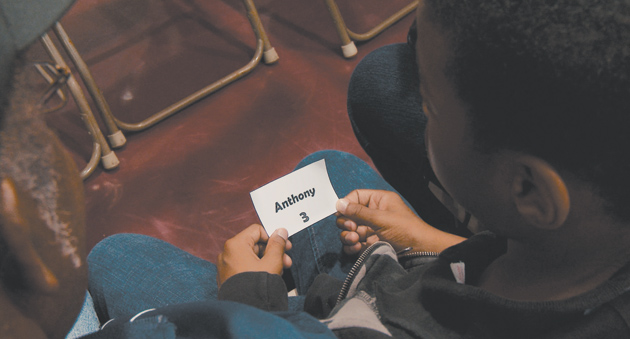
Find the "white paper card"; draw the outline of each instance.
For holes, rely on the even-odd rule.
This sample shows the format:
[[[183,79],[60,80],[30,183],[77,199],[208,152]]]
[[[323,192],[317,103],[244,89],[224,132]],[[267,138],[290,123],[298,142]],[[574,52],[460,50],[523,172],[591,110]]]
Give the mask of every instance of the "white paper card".
[[[290,236],[336,212],[336,202],[338,198],[331,184],[324,158],[267,184],[249,193],[262,224],[270,236],[278,228],[286,228]]]

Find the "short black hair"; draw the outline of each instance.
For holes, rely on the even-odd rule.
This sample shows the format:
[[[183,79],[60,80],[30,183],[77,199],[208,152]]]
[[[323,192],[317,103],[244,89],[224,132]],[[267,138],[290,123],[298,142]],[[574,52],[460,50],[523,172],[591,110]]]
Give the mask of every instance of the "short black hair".
[[[507,149],[535,155],[591,184],[607,202],[607,208],[621,220],[630,221],[630,136],[630,0],[465,0],[425,0],[425,6],[429,19],[439,27],[449,41],[452,53],[445,72],[454,85],[460,98],[467,106],[476,145],[481,151],[490,152]]]

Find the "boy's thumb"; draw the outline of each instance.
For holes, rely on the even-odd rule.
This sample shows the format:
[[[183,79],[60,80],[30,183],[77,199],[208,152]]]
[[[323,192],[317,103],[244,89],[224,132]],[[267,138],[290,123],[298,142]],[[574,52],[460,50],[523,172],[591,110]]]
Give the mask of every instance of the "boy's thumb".
[[[265,256],[270,255],[274,258],[276,256],[282,258],[285,252],[286,243],[288,238],[288,232],[285,228],[280,228],[273,232],[268,241],[266,245],[265,252]]]

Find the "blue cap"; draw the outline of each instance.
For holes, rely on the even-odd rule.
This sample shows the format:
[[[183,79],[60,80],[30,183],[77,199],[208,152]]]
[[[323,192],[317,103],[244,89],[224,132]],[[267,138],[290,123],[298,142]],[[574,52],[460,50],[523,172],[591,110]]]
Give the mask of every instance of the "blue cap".
[[[18,52],[26,48],[35,40],[48,30],[67,10],[75,0],[0,0],[0,89],[11,79],[11,66]],[[0,92],[0,98],[6,94]]]

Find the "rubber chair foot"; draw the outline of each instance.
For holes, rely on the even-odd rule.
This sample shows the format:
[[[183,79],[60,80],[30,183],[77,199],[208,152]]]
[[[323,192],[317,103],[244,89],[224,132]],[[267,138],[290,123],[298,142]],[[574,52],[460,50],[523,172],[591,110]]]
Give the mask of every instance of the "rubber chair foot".
[[[343,56],[346,58],[350,58],[354,57],[357,53],[358,52],[355,44],[352,40],[350,43],[341,47],[342,48]]]
[[[263,54],[264,62],[267,64],[271,64],[277,62],[279,59],[279,57],[275,49],[273,47],[268,50],[264,51]]]
[[[108,136],[109,144],[110,142],[111,147],[116,148],[122,147],[126,143],[126,139],[123,133],[120,130]]]
[[[102,163],[104,168],[110,170],[108,169],[113,169],[119,165],[119,160],[115,153],[114,152],[110,152],[110,153],[103,155],[101,158]]]

